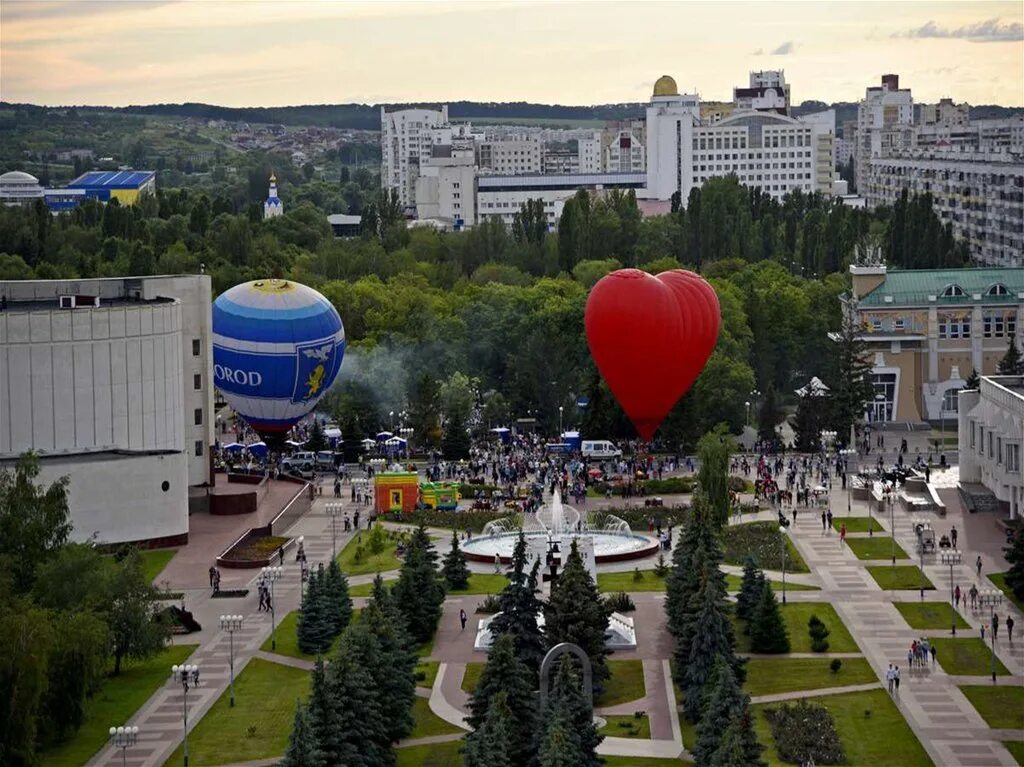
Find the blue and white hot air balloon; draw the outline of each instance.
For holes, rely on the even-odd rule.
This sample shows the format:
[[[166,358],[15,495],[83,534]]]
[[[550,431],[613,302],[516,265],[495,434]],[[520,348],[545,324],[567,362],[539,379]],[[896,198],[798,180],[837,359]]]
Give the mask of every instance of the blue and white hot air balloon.
[[[290,428],[313,409],[334,381],[341,366],[345,348],[345,333],[340,316],[330,302],[316,290],[292,281],[267,279],[237,285],[215,299],[212,312],[214,383],[232,408],[269,443],[279,446]]]

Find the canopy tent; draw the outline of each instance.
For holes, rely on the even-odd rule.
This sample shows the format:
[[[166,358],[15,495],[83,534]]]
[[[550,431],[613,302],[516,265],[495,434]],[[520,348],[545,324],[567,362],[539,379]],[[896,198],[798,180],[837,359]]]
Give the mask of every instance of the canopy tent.
[[[823,396],[830,391],[829,387],[822,382],[818,377],[814,376],[810,380],[807,385],[794,391],[799,397],[814,396],[814,397]]]
[[[394,436],[391,432],[387,431],[383,431],[376,434],[376,440],[382,442],[393,437]]]
[[[268,452],[268,448],[265,442],[261,441],[245,446],[251,454],[261,459],[266,457]]]
[[[289,439],[285,441],[285,445],[291,448],[297,448],[303,446],[306,442],[301,442]]]
[[[222,446],[223,451],[239,452],[246,446],[241,443],[236,442],[232,442]]]
[[[370,438],[366,438],[361,441],[362,446],[366,448],[372,447],[377,444],[375,439]]]
[[[490,429],[490,433],[503,434],[510,433],[510,429],[506,427],[498,427]]]
[[[332,440],[341,440],[342,434],[340,428],[334,427],[329,427],[324,430],[324,435],[327,439]]]
[[[404,448],[408,441],[399,437],[391,437],[384,442],[385,446],[389,447],[393,447]]]

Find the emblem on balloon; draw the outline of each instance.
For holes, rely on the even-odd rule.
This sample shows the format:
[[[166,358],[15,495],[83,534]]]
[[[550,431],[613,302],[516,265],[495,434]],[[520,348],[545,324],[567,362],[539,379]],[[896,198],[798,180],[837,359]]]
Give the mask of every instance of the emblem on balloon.
[[[654,276],[637,269],[621,269],[606,275],[592,289],[587,301],[584,320],[589,348],[599,371],[615,397],[643,439],[649,441],[669,411],[690,388],[706,364],[715,346],[720,326],[720,310],[717,296],[709,283],[697,274],[684,270],[671,270]]]

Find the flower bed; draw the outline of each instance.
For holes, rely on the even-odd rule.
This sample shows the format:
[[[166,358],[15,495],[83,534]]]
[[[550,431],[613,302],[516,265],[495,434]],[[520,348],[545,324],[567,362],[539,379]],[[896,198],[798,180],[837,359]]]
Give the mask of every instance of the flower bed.
[[[276,557],[278,552],[290,539],[286,537],[269,535],[250,530],[216,558],[218,564],[224,567],[233,568],[255,568],[269,565]]]
[[[778,708],[765,708],[764,715],[769,723],[779,757],[785,762],[803,764],[810,759],[816,764],[843,764],[846,760],[843,746],[831,715],[824,706],[799,701],[795,704],[784,704]]]
[[[766,570],[781,571],[783,566],[783,542],[786,548],[786,571],[793,573],[809,573],[807,565],[788,537],[779,532],[777,523],[772,521],[759,521],[730,526],[722,530],[721,538],[725,563],[742,566],[748,556],[752,556],[758,566]]]

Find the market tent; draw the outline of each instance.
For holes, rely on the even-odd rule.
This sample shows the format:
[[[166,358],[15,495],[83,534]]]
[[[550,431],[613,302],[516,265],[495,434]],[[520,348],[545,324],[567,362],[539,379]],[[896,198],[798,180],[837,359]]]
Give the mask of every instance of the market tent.
[[[222,451],[240,452],[245,446],[241,443],[236,442],[232,442],[222,446]]]
[[[260,459],[267,457],[268,450],[267,445],[261,441],[246,446],[250,453]]]

